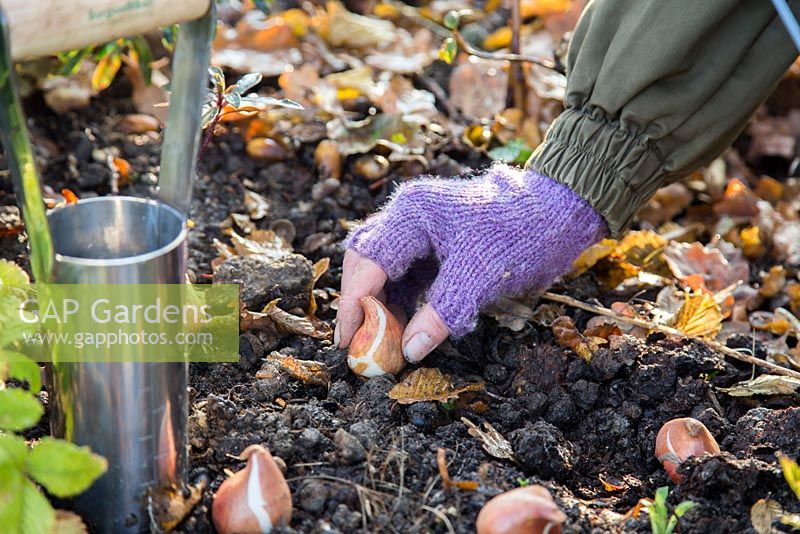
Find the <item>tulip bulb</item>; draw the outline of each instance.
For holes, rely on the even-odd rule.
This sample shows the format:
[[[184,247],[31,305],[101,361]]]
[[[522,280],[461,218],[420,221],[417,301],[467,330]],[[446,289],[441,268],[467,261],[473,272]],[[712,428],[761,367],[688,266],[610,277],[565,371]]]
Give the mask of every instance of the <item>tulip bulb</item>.
[[[215,496],[212,508],[212,517],[215,528],[221,534],[232,534],[269,533],[274,526],[286,526],[291,522],[292,502],[290,490],[279,467],[269,451],[260,445],[251,445],[242,452],[241,457],[247,459],[247,466],[222,483]]]
[[[476,524],[477,534],[562,534],[561,524],[566,521],[566,516],[559,508],[546,488],[538,485],[532,485],[511,490],[496,496],[486,503],[478,515]]]
[[[372,296],[368,296],[361,299],[360,303],[364,311],[365,317],[363,324],[356,332],[351,342],[348,357],[348,365],[355,374],[366,377],[372,377],[387,374],[397,374],[402,370],[406,363],[402,353],[402,340],[403,328],[394,316],[382,303]]]
[[[664,424],[657,435],[655,453],[657,459],[661,462],[669,477],[675,484],[682,483],[683,477],[677,473],[677,466],[690,456],[700,456],[706,453],[715,454],[719,453],[720,449],[715,439],[702,422],[692,418],[677,418]]]

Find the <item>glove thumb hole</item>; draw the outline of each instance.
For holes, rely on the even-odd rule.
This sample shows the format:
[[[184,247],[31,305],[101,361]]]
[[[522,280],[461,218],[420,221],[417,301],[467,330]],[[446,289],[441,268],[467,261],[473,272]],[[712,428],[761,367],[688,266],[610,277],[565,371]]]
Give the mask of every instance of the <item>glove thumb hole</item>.
[[[449,336],[450,332],[439,314],[431,304],[425,304],[413,317],[404,331],[403,340],[403,352],[405,359],[412,363],[418,363]]]

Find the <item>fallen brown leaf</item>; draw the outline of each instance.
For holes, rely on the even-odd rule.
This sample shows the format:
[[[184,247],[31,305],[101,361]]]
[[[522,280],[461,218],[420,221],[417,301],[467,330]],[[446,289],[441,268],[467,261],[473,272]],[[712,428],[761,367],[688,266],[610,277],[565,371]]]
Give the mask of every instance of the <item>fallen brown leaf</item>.
[[[709,339],[713,339],[720,330],[723,317],[719,306],[712,296],[705,293],[685,293],[683,304],[675,316],[672,326],[687,335]]]
[[[330,374],[325,364],[316,361],[308,360],[302,360],[276,352],[272,352],[267,358],[268,361],[276,363],[293,377],[302,381],[308,384],[327,387],[330,383]],[[255,378],[259,378],[258,372]]]
[[[561,316],[553,322],[552,330],[557,342],[562,346],[571,350],[588,363],[596,351],[600,348],[596,339],[584,336],[578,331],[574,322],[569,316]]]
[[[485,430],[479,428],[466,417],[462,417],[461,420],[467,427],[470,435],[481,440],[484,450],[491,455],[497,458],[506,459],[516,461],[513,448],[506,438],[501,435],[492,425],[484,421],[483,426]]]
[[[485,384],[481,383],[473,383],[459,387],[455,387],[450,376],[442,373],[438,368],[421,368],[412,372],[401,382],[395,385],[388,393],[389,397],[401,404],[412,404],[417,402],[432,401],[444,402],[456,398],[463,393],[484,390]]]

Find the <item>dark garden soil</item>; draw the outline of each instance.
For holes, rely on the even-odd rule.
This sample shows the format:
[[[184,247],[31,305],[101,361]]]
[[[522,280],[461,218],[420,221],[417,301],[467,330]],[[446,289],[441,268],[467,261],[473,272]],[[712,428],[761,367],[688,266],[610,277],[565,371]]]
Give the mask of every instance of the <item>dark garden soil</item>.
[[[244,464],[232,458],[250,444],[262,443],[284,461],[294,504],[291,532],[472,532],[480,507],[494,495],[525,483],[546,485],[569,517],[565,532],[649,532],[646,513],[620,524],[621,516],[662,485],[672,486],[671,505],[688,498],[700,504],[683,516],[681,532],[752,532],[749,509],[758,498],[774,498],[788,511],[799,512],[800,506],[782,477],[774,452],[800,458],[800,411],[795,397],[731,397],[716,389],[750,378],[753,368],[725,361],[702,344],[652,335],[644,341],[627,337],[622,346],[601,349],[588,364],[557,344],[548,328],[529,324],[519,333],[502,328],[491,318],[483,318],[476,332],[440,348],[424,365],[439,368],[459,382],[483,381],[487,389],[447,404],[428,402],[400,406],[386,396],[395,378],[358,379],[346,367],[345,354],[326,341],[264,333],[242,335],[240,363],[191,365],[191,479],[207,478],[209,485],[199,503],[177,530],[181,532],[212,532],[210,513],[213,493],[227,476],[225,470],[237,471]],[[216,138],[200,167],[192,215],[190,275],[198,284],[211,282],[212,239],[229,242],[219,225],[233,212],[243,213],[244,184],[270,201],[269,214],[256,225],[266,229],[277,219],[290,219],[296,231],[292,246],[312,262],[330,257],[332,266],[315,287],[338,290],[345,232],[340,220],[356,220],[375,210],[391,189],[392,183],[374,192],[346,171],[340,187],[325,192],[318,184],[313,162],[313,147],[325,132],[321,125],[305,125],[304,142],[296,147],[294,159],[268,165],[253,162],[244,152],[244,143],[235,131]],[[56,116],[35,96],[26,102],[46,183],[55,192],[67,187],[82,197],[111,193],[112,171],[105,161],[113,148],[132,165],[131,184],[120,187],[120,194],[148,195],[159,163],[159,135],[126,135],[112,130],[117,117],[133,111],[124,85],[115,85],[87,110]],[[690,415],[704,422],[720,443],[723,454],[685,463],[683,485],[671,484],[653,454],[656,432],[666,420]],[[327,364],[331,377],[330,387],[309,385],[284,375],[256,380],[263,358],[273,351]],[[512,443],[518,463],[491,457],[461,421],[463,416],[478,424],[486,420]],[[586,301],[595,298],[606,304],[619,298],[601,292],[590,273],[554,290]],[[455,145],[440,155],[431,172],[451,175],[481,163]],[[438,448],[446,448],[451,478],[479,482],[477,492],[443,488],[436,462]],[[0,256],[26,265],[24,236],[5,231],[0,242]],[[14,227],[17,216],[7,179],[0,180],[0,229]],[[318,316],[329,321],[335,317],[329,299],[320,298]],[[591,316],[567,310],[581,327]]]

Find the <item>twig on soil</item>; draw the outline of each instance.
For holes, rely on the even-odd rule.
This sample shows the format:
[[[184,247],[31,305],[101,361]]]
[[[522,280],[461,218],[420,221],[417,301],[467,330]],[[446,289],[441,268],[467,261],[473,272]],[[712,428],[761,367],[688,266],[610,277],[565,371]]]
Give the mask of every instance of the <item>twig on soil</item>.
[[[612,318],[617,321],[623,322],[665,334],[694,340],[705,344],[712,349],[734,359],[767,369],[775,373],[800,379],[800,372],[789,369],[738,351],[712,340],[707,340],[685,334],[678,330],[667,326],[659,325],[647,320],[623,316],[607,308],[583,302],[574,298],[545,291],[540,297],[546,300],[556,302],[596,314]]]
[[[427,505],[422,505],[421,508],[432,513],[442,520],[448,530],[449,533],[456,534],[454,528],[448,517],[441,511]]]
[[[439,102],[445,112],[450,118],[457,119],[461,117],[461,114],[450,100],[442,87],[434,80],[422,74],[419,73],[414,75],[414,80],[425,89],[432,93]]]
[[[526,97],[527,93],[525,85],[524,75],[521,63],[517,62],[512,62],[508,78],[507,104],[512,107],[522,110],[523,114],[527,113]],[[520,0],[512,0],[512,16],[510,21],[512,30],[511,53],[518,55],[520,54],[520,42],[521,12]]]
[[[515,62],[524,62],[534,64],[564,74],[554,62],[536,57],[519,54],[495,52],[489,52],[481,50],[475,48],[465,40],[462,34],[458,30],[454,30],[452,33],[460,49],[471,55],[481,58],[491,60]]]

